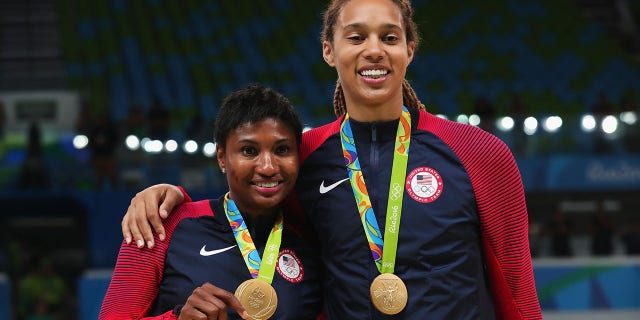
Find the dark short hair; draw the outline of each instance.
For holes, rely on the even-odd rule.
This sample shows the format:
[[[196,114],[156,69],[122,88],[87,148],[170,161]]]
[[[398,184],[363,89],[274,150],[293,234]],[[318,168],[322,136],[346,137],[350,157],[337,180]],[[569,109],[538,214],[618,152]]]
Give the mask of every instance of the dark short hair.
[[[292,104],[285,96],[274,90],[260,84],[254,83],[246,86],[228,95],[224,98],[215,121],[214,130],[214,138],[217,143],[224,148],[230,132],[247,123],[256,123],[268,118],[272,118],[280,121],[288,127],[294,132],[298,146],[301,142],[302,132],[302,124],[298,115]]]

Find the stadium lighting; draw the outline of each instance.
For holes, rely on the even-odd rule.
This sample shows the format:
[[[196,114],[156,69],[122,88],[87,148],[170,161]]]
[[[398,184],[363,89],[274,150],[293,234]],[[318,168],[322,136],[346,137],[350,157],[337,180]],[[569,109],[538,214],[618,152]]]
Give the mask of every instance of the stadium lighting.
[[[174,140],[170,139],[171,140],[166,141],[164,145],[164,148],[167,152],[172,153],[176,151],[178,147],[178,143]]]
[[[468,116],[463,114],[460,114],[456,117],[456,121],[460,123],[467,124],[469,124],[469,118]]]
[[[188,140],[183,144],[183,148],[184,152],[189,153],[187,154],[192,154],[198,151],[198,143],[193,140]]]
[[[532,135],[536,133],[538,126],[538,120],[534,117],[527,117],[524,121],[524,133],[528,135]]]
[[[159,140],[149,140],[149,141],[143,144],[143,149],[148,153],[158,153],[162,151],[163,147],[163,143]]]
[[[609,115],[604,118],[601,124],[602,131],[606,133],[607,134],[612,134],[616,132],[618,125],[618,120],[613,116]]]
[[[496,126],[500,131],[507,132],[511,131],[514,128],[515,124],[513,117],[506,116],[500,118],[496,120]]]
[[[137,136],[133,135],[128,135],[125,140],[125,144],[128,149],[132,151],[136,150],[141,147],[141,142]]]
[[[87,136],[83,135],[76,135],[73,139],[73,141],[72,142],[74,147],[79,150],[82,149],[83,149],[88,146],[89,140]]]
[[[561,127],[563,122],[562,120],[563,119],[558,116],[551,116],[547,118],[546,118],[543,123],[543,129],[548,132],[551,133],[555,132]]]
[[[588,114],[583,116],[581,122],[581,127],[584,132],[591,132],[595,130],[597,124],[594,116]]]
[[[628,125],[634,125],[637,121],[637,115],[635,112],[631,111],[626,111],[628,112],[624,112],[620,113],[620,120]]]
[[[471,115],[470,115],[468,120],[470,125],[479,126],[481,122],[481,119],[479,115],[473,114]]]
[[[143,150],[145,149],[145,145],[150,142],[151,142],[151,139],[147,137],[145,137],[140,140],[140,146]]]
[[[448,117],[446,115],[442,114],[437,114],[436,116],[443,119],[448,119]]]
[[[214,157],[216,153],[216,144],[212,142],[207,142],[203,147],[203,154],[207,157]]]

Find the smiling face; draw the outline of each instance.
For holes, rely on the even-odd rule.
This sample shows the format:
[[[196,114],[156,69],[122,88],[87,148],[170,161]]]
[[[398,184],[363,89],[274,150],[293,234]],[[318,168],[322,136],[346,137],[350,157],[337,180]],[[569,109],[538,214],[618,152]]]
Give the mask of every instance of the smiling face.
[[[226,141],[225,147],[218,147],[217,157],[220,168],[226,171],[230,194],[230,198],[234,200],[241,213],[255,217],[275,214],[280,204],[294,187],[298,173],[298,153],[296,136],[294,130],[279,120],[272,118],[267,118],[256,123],[245,123],[230,131]]]
[[[350,0],[343,5],[333,27],[333,40],[323,40],[323,57],[328,64],[336,69],[343,88],[348,112],[352,118],[362,121],[376,121],[397,119],[400,114],[403,101],[402,84],[405,78],[406,69],[413,58],[415,42],[407,40],[402,14],[398,6],[389,0]]]

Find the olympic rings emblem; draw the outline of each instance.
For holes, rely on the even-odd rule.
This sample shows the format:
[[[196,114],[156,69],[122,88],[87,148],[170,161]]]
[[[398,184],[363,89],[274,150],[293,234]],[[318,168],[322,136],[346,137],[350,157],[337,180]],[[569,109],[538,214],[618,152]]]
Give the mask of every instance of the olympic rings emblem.
[[[422,166],[424,167],[418,167],[412,170],[407,176],[405,183],[406,192],[412,199],[421,203],[429,203],[435,201],[442,195],[443,189],[443,180],[440,174],[434,168]]]
[[[390,194],[392,202],[393,201],[395,201],[399,199],[399,198],[402,194],[403,190],[401,185],[397,183],[394,183],[391,187]]]
[[[419,193],[425,194],[429,195],[434,193],[435,190],[434,190],[433,186],[421,185],[417,185],[413,187],[414,192]]]

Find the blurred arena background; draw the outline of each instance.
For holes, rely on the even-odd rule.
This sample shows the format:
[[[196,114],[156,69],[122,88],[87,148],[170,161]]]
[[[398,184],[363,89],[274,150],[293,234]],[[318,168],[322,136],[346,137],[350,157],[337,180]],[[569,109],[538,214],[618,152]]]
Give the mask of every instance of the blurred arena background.
[[[95,319],[121,243],[120,220],[135,192],[153,183],[166,182],[183,185],[195,199],[217,197],[225,188],[212,157],[212,122],[222,96],[250,82],[263,82],[288,95],[310,128],[334,119],[331,104],[336,75],[322,60],[319,36],[324,1],[271,0],[199,1],[155,0],[72,1],[68,0],[1,0],[0,5],[0,220],[0,319]],[[501,137],[512,149],[522,172],[530,218],[530,234],[538,292],[546,319],[640,319],[640,53],[640,0],[564,0],[428,1],[413,1],[423,41],[407,77],[430,111],[453,120],[477,125]]]

